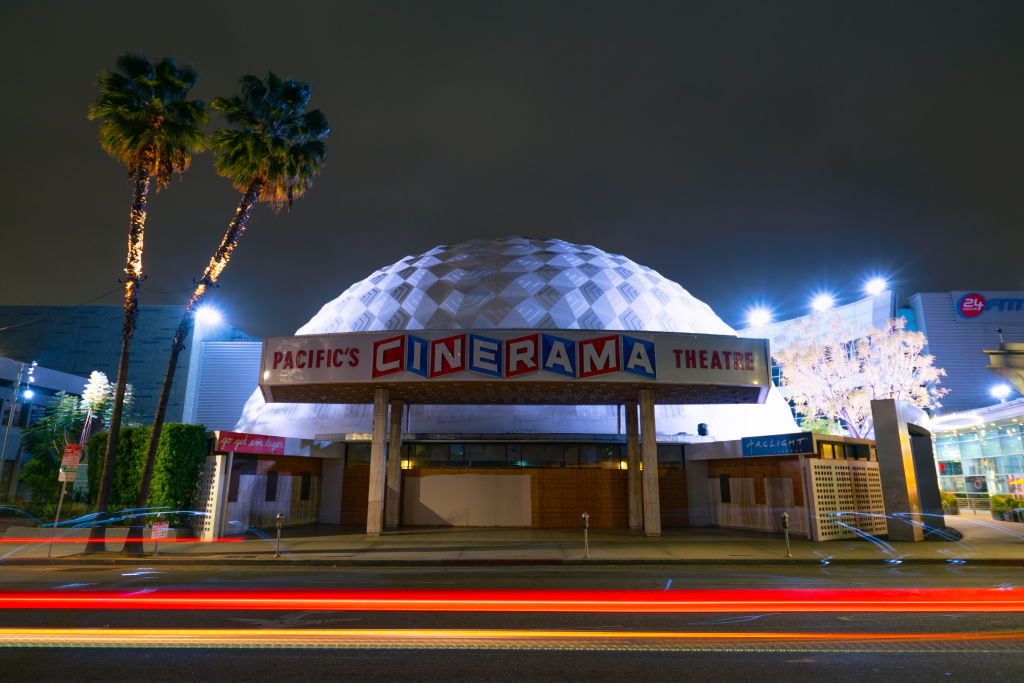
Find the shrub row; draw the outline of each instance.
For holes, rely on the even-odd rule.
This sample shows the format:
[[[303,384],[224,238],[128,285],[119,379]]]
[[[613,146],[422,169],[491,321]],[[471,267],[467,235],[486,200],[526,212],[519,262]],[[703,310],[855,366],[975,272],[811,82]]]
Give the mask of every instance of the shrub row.
[[[201,425],[171,423],[164,425],[158,446],[147,506],[186,511],[194,509],[200,476],[208,449],[206,429]],[[135,507],[136,500],[150,434],[151,426],[125,428],[121,430],[112,483],[109,508],[112,512]],[[98,495],[108,434],[100,433],[91,437],[86,444],[87,470],[90,503],[94,503]],[[168,520],[175,524],[184,524],[185,515],[175,515]]]

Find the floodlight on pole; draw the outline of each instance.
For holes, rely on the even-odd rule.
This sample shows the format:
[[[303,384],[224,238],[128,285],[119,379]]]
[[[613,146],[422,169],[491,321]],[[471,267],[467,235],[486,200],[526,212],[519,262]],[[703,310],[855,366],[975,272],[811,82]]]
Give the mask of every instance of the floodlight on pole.
[[[217,309],[210,306],[201,306],[195,311],[196,320],[205,325],[216,325],[221,323],[223,319],[222,315]]]
[[[864,284],[864,291],[870,296],[874,296],[880,294],[888,289],[889,287],[887,280],[880,276],[873,276]]]
[[[834,307],[835,301],[833,295],[826,293],[819,293],[812,298],[811,305],[812,309],[818,312],[824,312]]]
[[[766,307],[762,306],[756,306],[747,311],[747,322],[749,327],[762,327],[771,323],[773,316],[772,311]]]
[[[991,395],[1002,402],[1004,402],[1011,392],[1011,387],[1007,384],[997,384],[990,389]]]

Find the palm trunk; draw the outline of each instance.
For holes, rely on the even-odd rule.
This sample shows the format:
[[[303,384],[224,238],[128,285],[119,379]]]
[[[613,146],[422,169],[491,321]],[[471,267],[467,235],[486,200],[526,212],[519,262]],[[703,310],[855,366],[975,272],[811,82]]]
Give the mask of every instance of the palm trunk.
[[[254,180],[243,196],[230,223],[221,243],[199,281],[195,291],[187,305],[172,342],[171,353],[149,439],[145,461],[136,502],[136,508],[143,508],[147,505],[156,455],[179,355],[184,348],[192,323],[194,310],[203,301],[211,286],[215,284],[244,231],[263,186],[263,181]],[[142,524],[130,526],[124,550],[128,554],[143,556]]]
[[[109,427],[109,431],[96,507],[97,516],[85,552],[99,552],[104,550],[105,527],[103,523],[107,516],[112,481],[121,425],[123,406],[127,382],[131,340],[135,330],[138,310],[138,286],[142,273],[142,254],[147,202],[152,161],[145,158],[135,167],[130,220],[129,245],[126,268],[124,314],[122,330],[122,347],[118,370],[114,401]]]

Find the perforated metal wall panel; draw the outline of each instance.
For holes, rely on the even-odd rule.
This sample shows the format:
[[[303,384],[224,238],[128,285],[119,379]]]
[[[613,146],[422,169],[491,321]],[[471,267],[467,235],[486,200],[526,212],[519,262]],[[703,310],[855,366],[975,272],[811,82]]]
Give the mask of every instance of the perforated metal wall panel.
[[[809,485],[811,512],[811,540],[817,541],[882,535],[887,533],[886,519],[878,463],[864,460],[832,460],[812,458],[804,461]]]

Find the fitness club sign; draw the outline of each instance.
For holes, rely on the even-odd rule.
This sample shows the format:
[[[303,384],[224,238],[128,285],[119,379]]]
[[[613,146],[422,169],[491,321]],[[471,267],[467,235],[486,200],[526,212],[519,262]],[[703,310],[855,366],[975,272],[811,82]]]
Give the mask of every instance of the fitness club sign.
[[[966,320],[977,319],[984,315],[985,320],[1010,322],[1015,321],[1024,321],[1024,297],[1012,296],[1020,292],[990,292],[986,293],[972,292],[953,292],[953,298],[955,302],[954,307],[958,320]]]
[[[506,380],[515,381],[582,381],[596,379],[604,381],[697,382],[765,386],[768,380],[768,354],[767,341],[726,336],[661,333],[593,333],[565,330],[525,331],[481,331],[307,335],[264,340],[261,385],[272,385],[369,382]]]

